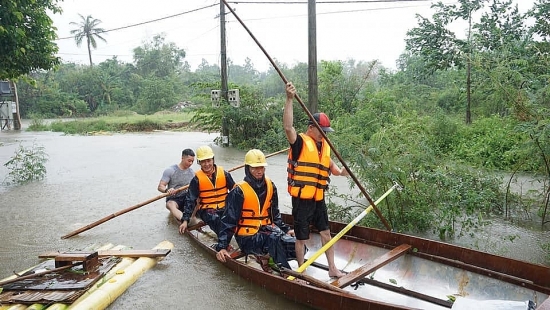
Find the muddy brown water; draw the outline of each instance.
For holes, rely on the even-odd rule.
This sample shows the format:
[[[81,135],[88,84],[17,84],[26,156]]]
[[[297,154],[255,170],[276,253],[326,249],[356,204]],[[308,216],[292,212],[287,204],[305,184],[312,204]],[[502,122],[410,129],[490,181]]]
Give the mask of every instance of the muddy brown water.
[[[154,309],[158,308],[187,309],[210,309],[214,308],[233,309],[304,309],[306,308],[244,281],[207,255],[184,236],[178,235],[176,222],[169,216],[162,199],[112,219],[92,229],[68,239],[60,239],[61,236],[116,212],[158,196],[157,185],[164,169],[179,161],[182,149],[208,144],[214,148],[216,163],[227,169],[242,165],[245,152],[229,148],[219,148],[212,143],[217,134],[189,132],[163,132],[85,136],[74,136],[48,132],[29,132],[23,131],[0,131],[0,180],[4,180],[9,170],[2,165],[11,158],[20,144],[29,147],[34,143],[44,147],[49,159],[46,165],[47,177],[42,181],[16,186],[0,185],[0,279],[39,263],[38,255],[46,251],[81,249],[87,246],[110,243],[130,246],[135,249],[150,249],[165,239],[174,243],[175,248],[164,260],[140,277],[109,309]],[[537,232],[511,226],[504,223],[496,223],[486,234],[484,250],[490,250],[492,246],[505,255],[540,263],[544,261],[544,255],[539,245],[549,237],[547,232]],[[286,154],[269,157],[266,172],[275,182],[279,190],[281,209],[286,213],[290,212],[290,199],[285,189],[286,171]],[[501,238],[510,234],[521,235],[519,241],[503,248]],[[347,181],[343,178],[334,178],[332,185],[347,190]],[[244,172],[240,169],[231,173],[236,180],[241,180]],[[200,169],[195,163],[193,169]]]
[[[116,212],[159,195],[156,189],[164,168],[180,160],[182,148],[195,148],[206,143],[213,146],[216,163],[228,169],[241,165],[244,159],[244,152],[216,147],[211,144],[216,134],[160,132],[141,134],[118,134],[99,136],[69,136],[48,132],[5,131],[0,133],[0,179],[4,180],[8,170],[2,165],[11,158],[19,145],[30,146],[34,143],[43,146],[49,157],[46,180],[19,186],[0,186],[0,279],[39,263],[38,254],[51,250],[71,250],[93,245],[110,243],[130,246],[136,249],[150,249],[163,240],[170,240],[175,246],[174,250],[155,267],[144,274],[120,297],[111,305],[109,309],[155,309],[159,308],[186,309],[253,309],[304,309],[304,307],[248,283],[215,262],[186,237],[178,234],[176,222],[169,216],[162,199],[115,218],[69,239],[61,240],[61,236]],[[285,155],[269,159],[268,175],[283,181]],[[241,168],[233,173],[235,180],[242,180],[243,173]],[[291,201],[280,196],[284,205]],[[278,186],[284,191],[284,185],[279,182]]]

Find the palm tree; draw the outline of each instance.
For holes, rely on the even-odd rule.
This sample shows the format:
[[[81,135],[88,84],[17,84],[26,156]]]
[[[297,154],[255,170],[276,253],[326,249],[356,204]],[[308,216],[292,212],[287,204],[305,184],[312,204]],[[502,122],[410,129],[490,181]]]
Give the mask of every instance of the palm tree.
[[[74,36],[77,46],[80,47],[84,38],[86,38],[87,47],[89,56],[90,66],[93,66],[91,54],[91,48],[92,46],[95,50],[97,47],[96,37],[100,39],[104,42],[108,42],[100,34],[106,31],[102,28],[97,27],[101,22],[101,20],[93,18],[90,14],[86,18],[80,14],[78,15],[82,18],[80,23],[73,22],[69,23],[78,27],[78,28],[71,30],[70,33],[76,35]]]

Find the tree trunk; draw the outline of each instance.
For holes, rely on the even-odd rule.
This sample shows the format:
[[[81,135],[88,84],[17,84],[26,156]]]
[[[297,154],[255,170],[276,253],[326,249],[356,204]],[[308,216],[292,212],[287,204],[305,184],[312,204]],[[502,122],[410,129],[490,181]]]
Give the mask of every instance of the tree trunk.
[[[89,56],[90,67],[92,67],[93,66],[91,54],[90,41],[88,37],[87,38],[87,45]]]
[[[471,54],[467,61],[467,98],[466,117],[466,124],[471,124],[471,58]]]
[[[470,9],[468,21],[469,26],[468,31],[468,36],[467,40],[468,44],[467,67],[467,97],[466,116],[465,120],[466,124],[471,124],[471,64],[473,52],[472,51],[471,35],[472,31],[472,12]]]

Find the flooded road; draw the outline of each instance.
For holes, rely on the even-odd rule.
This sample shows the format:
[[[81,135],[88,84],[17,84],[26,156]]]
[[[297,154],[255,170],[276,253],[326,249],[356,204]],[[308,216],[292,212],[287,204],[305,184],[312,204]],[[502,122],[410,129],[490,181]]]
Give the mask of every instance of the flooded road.
[[[176,221],[171,219],[162,199],[110,220],[92,229],[62,241],[61,236],[116,212],[158,196],[157,186],[164,169],[180,161],[181,151],[185,148],[195,149],[205,144],[213,147],[216,163],[228,170],[243,164],[245,152],[233,149],[214,146],[212,142],[217,134],[189,132],[162,132],[92,136],[70,136],[48,132],[2,131],[0,138],[0,180],[4,180],[8,170],[2,165],[11,158],[20,144],[26,147],[36,144],[44,147],[49,159],[46,164],[47,177],[41,181],[19,186],[0,186],[0,279],[39,263],[38,255],[46,251],[80,249],[89,245],[110,243],[130,246],[136,249],[150,249],[163,240],[170,240],[176,246],[171,254],[144,275],[111,305],[110,309],[152,309],[156,308],[191,309],[306,309],[301,306],[246,282],[221,265],[216,263],[184,236],[178,234]],[[483,236],[479,249],[534,262],[542,263],[545,259],[539,243],[549,241],[547,232],[535,232],[496,222]],[[274,181],[279,189],[279,198],[283,212],[290,213],[290,199],[286,191],[286,154],[269,157],[266,172]],[[333,178],[332,186],[347,190],[347,179]],[[520,239],[509,246],[501,238],[510,234],[518,235]],[[242,180],[244,172],[240,169],[232,173],[235,180]],[[198,170],[199,166],[194,163],[193,168]]]
[[[62,240],[61,236],[116,212],[158,196],[157,185],[165,168],[180,161],[182,149],[208,144],[214,148],[216,163],[227,169],[242,165],[245,152],[213,146],[212,142],[217,135],[202,133],[157,132],[142,134],[117,134],[101,136],[68,136],[50,132],[2,131],[0,137],[0,179],[4,180],[8,170],[2,165],[11,158],[20,144],[29,148],[33,143],[44,147],[49,159],[46,165],[48,175],[44,180],[20,186],[0,186],[0,234],[2,238],[0,250],[0,279],[39,263],[38,255],[46,251],[80,249],[89,245],[110,243],[130,246],[136,249],[150,249],[165,239],[175,244],[174,250],[154,268],[146,273],[112,305],[109,309],[153,309],[158,308],[187,309],[243,309],[243,304],[248,308],[279,309],[305,309],[303,307],[246,282],[221,265],[216,263],[184,236],[178,234],[176,221],[171,218],[162,199],[112,219],[96,227],[71,238]],[[285,194],[285,155],[278,155],[268,159],[269,166],[267,172],[281,189],[281,202],[288,213],[290,200]],[[231,173],[236,180],[242,180],[244,173],[241,168]],[[195,163],[193,169],[200,169]]]

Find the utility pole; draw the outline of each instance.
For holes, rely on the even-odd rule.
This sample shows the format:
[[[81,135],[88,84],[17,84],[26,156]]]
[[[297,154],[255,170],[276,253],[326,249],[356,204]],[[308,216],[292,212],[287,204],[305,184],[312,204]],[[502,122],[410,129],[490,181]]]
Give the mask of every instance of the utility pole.
[[[222,104],[228,104],[228,79],[227,70],[226,47],[226,40],[225,17],[225,7],[224,2],[220,0],[220,21],[221,53],[220,51],[221,59],[221,98]],[[229,146],[229,132],[226,115],[222,115],[222,146]]]
[[[316,0],[308,0],[308,69],[308,108],[311,113],[315,113],[318,112],[318,88],[317,65],[317,55],[316,32]]]

